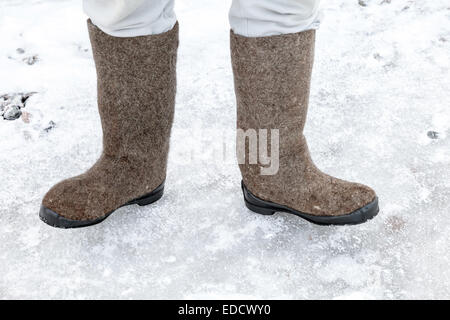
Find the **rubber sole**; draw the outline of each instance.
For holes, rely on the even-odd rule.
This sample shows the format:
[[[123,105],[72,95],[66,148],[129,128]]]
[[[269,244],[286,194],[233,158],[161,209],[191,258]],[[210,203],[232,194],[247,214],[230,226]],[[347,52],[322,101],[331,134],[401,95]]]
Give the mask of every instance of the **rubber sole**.
[[[98,218],[94,220],[74,220],[66,218],[53,211],[45,206],[41,206],[39,214],[40,219],[47,224],[53,227],[66,229],[71,228],[78,228],[85,227],[97,224],[103,221],[113,213],[117,210],[117,209],[109,213],[102,217]],[[130,201],[118,208],[118,209],[125,206],[132,205],[136,204],[140,206],[145,206],[155,202],[160,199],[163,195],[164,189],[164,182],[149,194],[148,194]]]
[[[377,215],[379,211],[378,198],[376,198],[369,204],[349,214],[340,216],[317,216],[297,211],[288,207],[260,199],[251,193],[246,187],[242,181],[241,185],[243,191],[245,204],[248,209],[259,214],[266,215],[272,215],[276,212],[285,212],[296,215],[312,223],[320,225],[352,225],[364,223]]]

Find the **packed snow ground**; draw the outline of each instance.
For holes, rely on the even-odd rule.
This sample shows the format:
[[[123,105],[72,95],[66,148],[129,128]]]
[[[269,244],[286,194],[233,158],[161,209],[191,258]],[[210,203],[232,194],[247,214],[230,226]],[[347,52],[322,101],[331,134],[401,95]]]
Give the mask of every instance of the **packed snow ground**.
[[[229,52],[227,12],[230,0],[181,0],[177,5],[181,31],[178,71],[178,94],[166,190],[164,198],[152,206],[122,208],[102,224],[79,230],[62,230],[49,227],[37,219],[41,198],[54,183],[86,170],[101,153],[101,129],[96,107],[96,79],[85,21],[80,0],[2,0],[0,4],[0,95],[18,92],[38,92],[28,99],[21,118],[12,121],[0,120],[0,298],[320,298],[401,298],[450,298],[450,6],[447,0],[426,1],[386,0],[329,0],[323,2],[325,18],[318,33],[309,119],[306,132],[315,161],[325,171],[336,176],[369,184],[378,192],[382,212],[373,220],[360,226],[320,227],[286,214],[265,217],[250,212],[243,206],[238,169],[234,162],[207,155],[216,139],[232,147],[232,131],[235,125],[235,106]],[[200,141],[188,134],[194,130],[209,134]]]

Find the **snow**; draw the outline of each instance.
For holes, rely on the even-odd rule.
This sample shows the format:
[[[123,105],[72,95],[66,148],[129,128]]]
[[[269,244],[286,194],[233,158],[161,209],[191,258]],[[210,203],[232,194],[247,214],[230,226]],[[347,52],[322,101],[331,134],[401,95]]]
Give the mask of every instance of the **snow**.
[[[450,7],[447,0],[423,1],[387,0],[358,1],[329,0],[323,2],[325,18],[318,33],[309,117],[306,132],[315,162],[325,171],[336,176],[368,184],[377,190],[381,205],[380,215],[364,225],[339,227],[317,227],[291,215],[258,216],[243,206],[239,173],[234,158],[223,159],[222,154],[232,154],[235,105],[229,54],[227,11],[231,1],[215,0],[184,0],[177,3],[181,32],[179,58],[177,103],[165,197],[152,206],[122,208],[101,224],[84,229],[64,230],[51,228],[40,221],[37,214],[43,194],[57,181],[85,171],[101,153],[101,129],[96,107],[95,71],[80,0],[2,0],[0,4],[0,93],[38,92],[28,99],[22,118],[12,121],[0,120],[0,298],[56,298],[60,299],[125,298],[186,298],[391,299],[450,298],[450,111],[450,58]],[[204,133],[201,139],[194,139],[196,132]]]

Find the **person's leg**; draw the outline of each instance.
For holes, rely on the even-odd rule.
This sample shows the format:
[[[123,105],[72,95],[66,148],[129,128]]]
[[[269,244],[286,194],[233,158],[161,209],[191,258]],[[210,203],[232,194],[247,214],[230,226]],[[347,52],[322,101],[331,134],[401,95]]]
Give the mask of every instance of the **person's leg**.
[[[144,19],[140,22],[131,23],[131,17],[139,17],[135,13],[143,8],[137,4],[160,4],[164,1],[128,1],[131,7],[125,5],[125,1],[97,1],[95,18],[120,37],[112,36],[103,31],[89,20],[88,27],[97,74],[98,104],[103,130],[103,151],[99,160],[87,171],[81,175],[65,180],[55,185],[44,197],[39,215],[42,220],[52,226],[66,228],[88,226],[102,221],[115,210],[125,205],[135,204],[146,205],[158,200],[162,196],[165,180],[171,128],[174,114],[176,83],[176,66],[178,42],[178,23],[171,27],[171,23],[164,26],[158,24],[158,28],[153,24],[146,25]],[[100,15],[101,9],[100,2],[104,3],[105,18]],[[110,5],[117,6],[115,12]],[[168,0],[164,3],[174,3]],[[167,32],[162,31],[170,27]]]
[[[245,155],[245,163],[239,163],[243,180],[242,185],[245,203],[249,209],[262,214],[272,214],[277,211],[284,211],[298,215],[310,221],[321,224],[353,224],[363,222],[378,214],[378,200],[374,191],[367,186],[338,179],[323,173],[315,166],[310,156],[306,140],[303,134],[308,106],[311,75],[314,57],[315,30],[311,27],[318,1],[308,0],[235,0],[232,7],[231,22],[232,28],[230,41],[237,102],[237,127],[245,132],[249,130],[279,130],[278,171],[273,174],[263,175],[261,169],[267,165],[260,160],[258,164],[249,164],[249,148],[240,151],[239,146],[245,145],[238,134],[238,156]],[[239,16],[240,11],[243,18],[233,19]]]
[[[174,10],[174,0],[83,0],[83,7],[85,12],[90,18],[92,22],[104,32],[110,35],[118,37],[130,37],[141,36],[164,33],[172,29],[176,22],[176,16]]]
[[[259,37],[276,35],[294,33],[314,28],[318,25],[319,15],[319,6],[320,0],[233,0],[229,15],[231,28],[235,34],[248,37]]]

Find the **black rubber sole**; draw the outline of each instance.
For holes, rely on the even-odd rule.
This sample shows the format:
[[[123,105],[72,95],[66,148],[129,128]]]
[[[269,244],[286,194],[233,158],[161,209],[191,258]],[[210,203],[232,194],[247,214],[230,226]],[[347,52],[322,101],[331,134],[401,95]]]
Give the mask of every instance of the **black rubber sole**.
[[[349,214],[340,216],[319,216],[303,213],[282,205],[260,199],[251,193],[242,182],[241,184],[244,196],[245,206],[252,211],[264,215],[272,215],[276,212],[287,212],[298,216],[310,222],[320,225],[352,225],[364,223],[377,215],[379,211],[378,198],[376,198],[369,204]]]
[[[39,214],[40,219],[47,224],[53,227],[66,229],[71,228],[78,228],[85,227],[97,224],[103,221],[113,213],[117,210],[117,209],[109,213],[104,216],[94,220],[74,220],[66,218],[53,211],[49,209],[44,206],[41,206]],[[130,201],[120,207],[136,204],[140,206],[145,206],[155,202],[160,199],[163,195],[164,189],[164,182],[149,194],[148,194]]]

